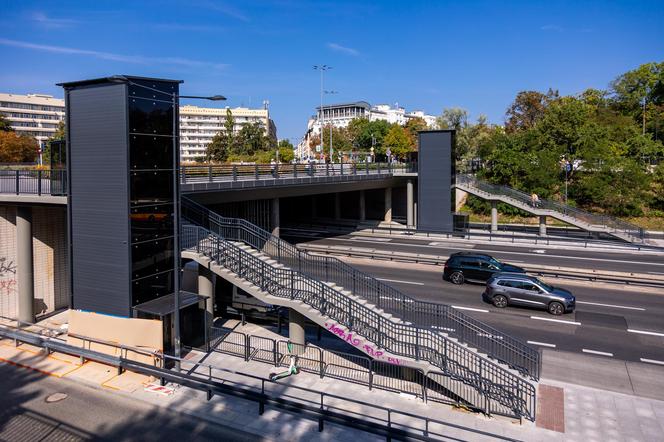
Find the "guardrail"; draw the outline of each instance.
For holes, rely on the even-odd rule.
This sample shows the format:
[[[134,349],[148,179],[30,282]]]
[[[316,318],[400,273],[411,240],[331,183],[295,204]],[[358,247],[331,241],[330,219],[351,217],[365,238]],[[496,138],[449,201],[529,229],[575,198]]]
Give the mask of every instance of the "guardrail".
[[[530,266],[522,266],[528,273],[559,278],[576,279],[629,285],[655,287],[664,287],[664,279],[658,279],[652,274],[636,275],[624,272],[603,272],[598,270],[578,271],[571,269],[558,269],[547,266],[528,265]],[[438,265],[443,265],[449,256],[443,256],[400,252],[373,250],[375,249],[338,247],[319,245],[298,245],[300,249],[322,254],[341,256],[365,258],[403,262],[407,262]]]
[[[24,169],[8,170],[0,169],[0,193],[7,194],[16,194],[39,195],[65,196],[67,193],[67,177],[66,170],[34,170]]]
[[[487,400],[492,400],[504,407],[504,413],[511,413],[515,416],[534,420],[535,388],[531,384],[494,362],[483,358],[466,347],[429,328],[424,329],[411,324],[393,322],[382,314],[318,280],[313,279],[302,273],[286,268],[273,266],[235,245],[221,236],[200,226],[183,226],[182,248],[193,250],[208,257],[219,265],[273,296],[302,302],[348,329],[348,333],[341,331],[351,342],[354,334],[359,334],[381,349],[394,355],[428,363],[436,367],[447,376],[471,387]],[[438,317],[442,318],[445,306],[439,305]],[[371,352],[376,350],[370,345]]]
[[[644,240],[644,229],[632,224],[610,216],[594,214],[556,201],[544,199],[539,199],[534,206],[530,195],[508,186],[492,184],[479,179],[474,176],[465,174],[456,175],[456,184],[459,185],[477,189],[486,193],[494,195],[500,195],[514,200],[523,205],[539,210],[547,210],[556,212],[560,214],[580,221],[590,226],[602,227],[614,233],[620,233],[640,240]]]
[[[182,213],[184,218],[195,224],[206,227],[223,238],[248,244],[254,248],[267,254],[287,266],[320,281],[332,282],[358,296],[371,302],[379,308],[395,315],[406,321],[435,330],[446,330],[446,333],[474,347],[501,362],[536,380],[541,376],[541,362],[538,350],[481,322],[454,309],[450,305],[420,301],[406,295],[395,288],[335,258],[308,254],[289,243],[242,219],[222,217],[187,198],[182,198]]]
[[[298,163],[292,164],[285,164],[281,163],[271,164],[234,165],[228,164],[196,166],[181,166],[181,184],[224,181],[255,181],[269,179],[296,178],[329,176],[360,175],[391,175],[395,173],[417,172],[417,163],[371,163],[366,161],[362,163],[353,162],[349,163],[330,163],[322,164],[314,163],[302,164]]]
[[[263,415],[266,404],[291,412],[300,413],[306,417],[318,421],[319,432],[324,431],[324,422],[335,423],[386,437],[408,440],[448,440],[445,430],[468,431],[467,438],[482,436],[510,441],[514,440],[506,437],[391,408],[341,396],[326,393],[322,391],[279,382],[242,372],[216,367],[203,362],[197,362],[161,354],[162,366],[167,362],[172,362],[181,367],[189,367],[184,371],[167,370],[161,367],[133,361],[121,356],[113,356],[67,344],[61,338],[27,331],[21,327],[41,327],[34,324],[22,323],[20,327],[0,324],[0,336],[19,342],[38,346],[48,352],[55,351],[116,367],[119,373],[126,370],[158,378],[163,385],[171,382],[207,393],[208,401],[216,394],[241,398],[258,403],[258,414]],[[125,347],[114,343],[86,338],[107,345],[113,345],[118,348]],[[350,411],[359,407],[365,410],[364,414]],[[295,396],[292,392],[297,392],[304,396]],[[284,392],[285,384],[289,390]],[[129,347],[132,351],[140,350]]]

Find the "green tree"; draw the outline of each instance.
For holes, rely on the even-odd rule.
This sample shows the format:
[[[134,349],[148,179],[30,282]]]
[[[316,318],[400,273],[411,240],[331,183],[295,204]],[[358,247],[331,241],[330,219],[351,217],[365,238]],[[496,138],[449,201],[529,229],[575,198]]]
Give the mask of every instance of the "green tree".
[[[279,140],[278,145],[279,148],[288,148],[292,150],[294,149],[294,147],[292,143],[287,139],[281,139],[283,140]]]
[[[383,144],[386,149],[389,148],[392,155],[394,155],[400,159],[405,159],[409,153],[414,151],[414,143],[409,132],[402,126],[394,123],[383,139]]]
[[[0,113],[0,131],[11,132],[15,130],[11,127],[10,123],[3,114]]]
[[[25,135],[19,135],[14,132],[6,131],[0,131],[0,162],[14,163],[33,162],[37,159],[37,152],[39,145],[35,138]]]
[[[658,123],[661,116],[664,104],[664,62],[650,62],[642,65],[635,69],[622,74],[611,83],[610,89],[615,106],[620,110],[632,116],[641,126],[645,126],[647,130],[654,132],[656,123]]]
[[[48,165],[51,161],[51,148],[50,143],[53,141],[65,140],[66,135],[65,130],[65,123],[61,119],[58,124],[56,131],[47,141],[44,146],[42,152],[42,158],[43,164]]]
[[[236,138],[231,149],[232,154],[253,156],[257,152],[270,150],[271,146],[271,140],[266,136],[265,131],[261,124],[257,122],[243,125]]]
[[[508,132],[515,132],[521,130],[526,130],[532,128],[540,118],[542,118],[547,107],[550,102],[558,97],[558,92],[551,89],[550,88],[546,95],[536,91],[522,91],[518,93],[514,101],[506,111],[506,121],[505,130]]]
[[[234,132],[235,120],[230,109],[227,109],[226,114],[226,118],[224,124],[224,130],[215,135],[206,150],[206,157],[207,161],[225,162],[228,158],[230,154],[235,152],[237,141]]]
[[[424,119],[420,117],[414,117],[416,118],[411,118],[406,122],[405,127],[414,143],[415,150],[418,150],[419,146],[419,137],[418,132],[423,131],[428,129],[428,125]]]
[[[441,116],[437,118],[437,121],[439,129],[453,129],[458,130],[467,125],[468,115],[468,111],[464,109],[460,108],[447,108],[443,110],[443,111]]]

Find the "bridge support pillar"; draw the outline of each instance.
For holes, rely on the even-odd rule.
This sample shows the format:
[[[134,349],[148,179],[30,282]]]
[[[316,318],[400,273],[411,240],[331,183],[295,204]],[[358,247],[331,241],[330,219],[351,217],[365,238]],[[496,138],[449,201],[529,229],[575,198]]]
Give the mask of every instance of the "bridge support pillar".
[[[274,198],[271,200],[270,217],[270,222],[273,236],[280,237],[280,202],[279,198]]]
[[[546,218],[548,218],[545,216],[539,216],[539,235],[544,236],[547,234]]]
[[[364,222],[366,219],[366,206],[365,191],[360,189],[359,194],[359,218],[360,222]]]
[[[17,272],[18,294],[18,320],[26,322],[34,322],[34,279],[32,231],[32,208],[24,206],[17,206],[16,213],[17,249],[17,264],[16,268]]]
[[[414,186],[412,180],[407,180],[407,227],[415,227],[414,216]]]
[[[334,197],[334,214],[335,220],[339,220],[341,217],[341,199],[340,194],[341,193],[337,192]]]
[[[305,317],[294,309],[290,308],[289,311],[289,341],[296,345],[296,347],[293,351],[297,354],[301,354],[304,349],[305,341]]]
[[[491,205],[491,232],[497,232],[498,230],[498,219],[497,202],[492,200]]]
[[[385,187],[385,198],[384,196],[385,204],[385,208],[384,221],[387,222],[391,222],[392,220],[392,189],[391,187],[387,187],[386,189]]]
[[[214,286],[214,279],[215,275],[206,267],[202,265],[199,265],[198,270],[198,292],[200,295],[207,296],[206,305],[206,326],[210,327],[214,318],[214,297],[215,293]]]

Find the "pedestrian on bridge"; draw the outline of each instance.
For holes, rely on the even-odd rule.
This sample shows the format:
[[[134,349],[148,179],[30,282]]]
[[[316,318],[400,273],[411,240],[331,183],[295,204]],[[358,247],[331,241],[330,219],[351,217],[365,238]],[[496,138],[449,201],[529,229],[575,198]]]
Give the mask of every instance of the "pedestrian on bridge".
[[[536,193],[532,193],[531,198],[531,204],[533,208],[537,208],[539,206],[540,202],[540,200],[537,194]]]

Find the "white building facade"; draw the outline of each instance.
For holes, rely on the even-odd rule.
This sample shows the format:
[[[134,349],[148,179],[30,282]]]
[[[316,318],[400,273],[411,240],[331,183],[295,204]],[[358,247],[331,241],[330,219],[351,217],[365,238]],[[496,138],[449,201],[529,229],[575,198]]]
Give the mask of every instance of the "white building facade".
[[[234,122],[233,133],[238,133],[244,125],[258,123],[265,131],[267,135],[276,139],[276,126],[270,118],[268,109],[230,108],[207,108],[195,106],[181,106],[180,111],[180,139],[181,161],[186,162],[192,162],[205,156],[206,150],[215,135],[225,129],[227,110],[230,109]]]
[[[64,120],[65,112],[65,103],[63,99],[54,98],[53,96],[41,94],[29,94],[25,95],[15,94],[0,93],[0,114],[3,114],[17,134],[32,136],[37,139],[41,146],[56,133],[59,122]]]
[[[322,127],[332,125],[339,128],[347,127],[353,118],[365,118],[371,121],[384,120],[391,124],[405,125],[412,118],[422,118],[430,129],[437,127],[437,120],[435,116],[426,114],[422,111],[416,111],[408,112],[402,107],[383,104],[372,106],[367,102],[363,101],[357,102],[328,105],[323,105],[322,120],[320,106],[316,108],[316,113],[308,120],[307,129],[302,139],[296,148],[296,157],[302,159],[314,155],[310,146],[311,139],[320,135]]]

